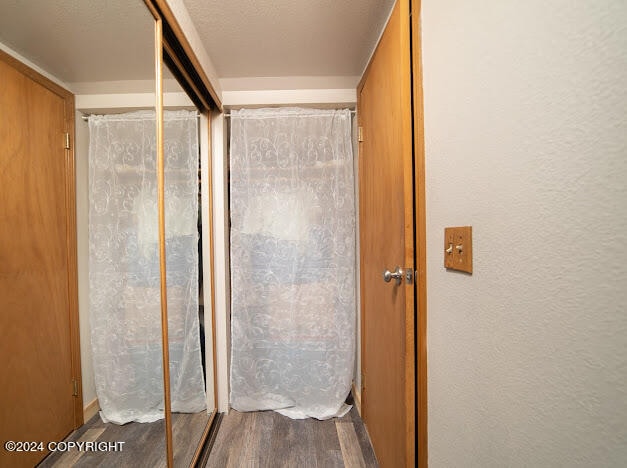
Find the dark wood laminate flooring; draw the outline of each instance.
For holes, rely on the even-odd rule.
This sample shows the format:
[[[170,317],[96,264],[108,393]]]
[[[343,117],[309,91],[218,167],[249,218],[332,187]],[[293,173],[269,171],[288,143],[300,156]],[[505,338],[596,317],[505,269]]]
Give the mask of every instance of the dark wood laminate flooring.
[[[378,467],[368,434],[354,406],[345,417],[321,421],[313,419],[293,420],[272,411],[243,413],[232,410],[222,420],[206,466],[211,468],[242,467],[277,468],[281,467],[298,468],[321,467]]]
[[[219,468],[230,467],[236,468],[245,467],[273,468],[286,467],[306,468],[313,467],[378,467],[368,434],[354,406],[345,417],[321,421],[313,419],[293,420],[272,411],[243,413],[232,410],[222,420],[206,466]],[[52,453],[38,466],[45,467],[166,467],[164,425],[163,420],[152,423],[131,423],[121,426],[102,422],[97,414],[90,421],[67,437],[64,441],[85,442],[124,442],[120,451],[80,451],[76,449],[65,452]],[[188,466],[184,461],[192,458],[207,418],[205,414],[191,415],[173,414],[174,450],[175,467]]]
[[[165,426],[164,420],[148,423],[130,423],[123,425],[103,423],[97,414],[83,426],[68,436],[64,441],[83,442],[124,442],[121,446],[121,450],[101,451],[71,449],[73,450],[52,453],[38,466],[43,467],[89,467],[144,467],[149,468],[166,467]],[[208,418],[205,412],[194,414],[186,414],[172,413],[174,457],[175,466],[188,466],[193,456]]]

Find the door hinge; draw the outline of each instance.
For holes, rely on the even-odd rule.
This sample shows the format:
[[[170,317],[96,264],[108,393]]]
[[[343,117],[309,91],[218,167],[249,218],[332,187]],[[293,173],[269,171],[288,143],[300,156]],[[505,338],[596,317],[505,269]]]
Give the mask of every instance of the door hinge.
[[[74,379],[72,380],[73,386],[73,392],[72,396],[78,397],[78,381]]]
[[[64,149],[70,149],[70,137],[69,133],[65,133],[64,136]]]
[[[358,127],[358,142],[362,142],[364,141],[363,136],[363,127],[359,126],[361,127]]]
[[[365,374],[362,373],[361,376],[361,390],[363,391],[365,388]]]

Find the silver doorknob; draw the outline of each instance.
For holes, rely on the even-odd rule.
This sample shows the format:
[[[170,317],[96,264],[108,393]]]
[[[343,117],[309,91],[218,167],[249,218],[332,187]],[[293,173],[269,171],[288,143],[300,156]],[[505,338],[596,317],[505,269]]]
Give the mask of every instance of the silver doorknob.
[[[390,271],[386,269],[383,273],[383,278],[385,282],[389,282],[393,279],[395,279],[397,285],[400,285],[403,277],[403,272],[400,267],[397,266],[395,271],[394,272],[390,272]]]

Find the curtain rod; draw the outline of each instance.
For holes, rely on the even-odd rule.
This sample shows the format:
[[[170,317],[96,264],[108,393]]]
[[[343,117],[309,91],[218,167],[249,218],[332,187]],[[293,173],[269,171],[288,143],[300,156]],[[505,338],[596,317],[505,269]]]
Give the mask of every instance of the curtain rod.
[[[84,121],[88,121],[89,117],[95,114],[86,113],[88,114],[84,113],[81,116],[82,120]],[[231,117],[231,113],[230,112],[226,112],[222,114],[225,115],[223,116],[229,118]],[[358,111],[354,110],[350,110],[350,112],[352,115],[356,115]],[[197,117],[198,116],[201,114],[197,113]],[[111,114],[109,115],[113,115],[115,114]]]
[[[81,117],[83,121],[88,121],[89,117],[96,114],[87,113],[82,113]],[[98,115],[120,115],[118,114],[97,114]],[[198,117],[200,116],[200,112],[196,112],[196,116]]]
[[[224,112],[222,115],[225,117],[229,118],[231,117],[231,113],[229,112]],[[357,113],[357,111],[355,110],[350,110],[350,112],[352,115],[356,115]],[[319,109],[322,110],[342,110],[340,109]]]

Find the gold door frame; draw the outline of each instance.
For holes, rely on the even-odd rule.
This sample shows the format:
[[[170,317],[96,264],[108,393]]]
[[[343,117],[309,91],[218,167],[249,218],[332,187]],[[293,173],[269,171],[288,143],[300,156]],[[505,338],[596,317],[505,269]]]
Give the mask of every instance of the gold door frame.
[[[214,387],[214,407],[201,437],[190,466],[195,466],[199,460],[215,419],[217,408],[217,399],[215,337],[215,310],[213,212],[211,149],[211,112],[215,109],[222,113],[222,104],[192,49],[174,15],[165,0],[143,0],[155,19],[155,68],[157,159],[157,176],[159,232],[160,281],[163,369],[167,462],[168,467],[173,467],[173,448],[169,354],[165,237],[164,161],[163,134],[163,65],[165,60],[176,78],[203,115],[207,116],[209,141],[207,158],[209,162],[207,179],[209,198],[208,215],[209,247],[209,262],[211,266],[209,278],[211,286],[211,328],[213,349]]]

